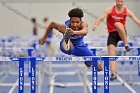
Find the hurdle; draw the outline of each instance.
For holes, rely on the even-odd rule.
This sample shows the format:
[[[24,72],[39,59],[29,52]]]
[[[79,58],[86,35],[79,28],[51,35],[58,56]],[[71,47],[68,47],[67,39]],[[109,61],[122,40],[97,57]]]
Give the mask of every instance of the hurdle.
[[[97,87],[98,83],[98,79],[96,78],[98,78],[97,67],[97,61],[101,59],[102,60],[104,61],[104,93],[109,93],[109,61],[140,61],[140,56],[95,56],[89,57],[91,56],[87,56],[83,57],[44,57],[46,58],[42,57],[37,57],[39,58],[32,57],[22,58],[6,57],[0,57],[0,61],[15,61],[19,63],[19,72],[18,93],[24,93],[24,63],[27,59],[30,60],[31,64],[31,78],[30,76],[31,80],[30,83],[31,93],[36,93],[36,61],[50,61],[54,62],[53,61],[57,62],[62,61],[83,61],[81,62],[86,61],[95,61],[93,62],[92,71],[92,93],[98,93]],[[133,93],[136,93],[134,90]]]
[[[90,47],[90,48],[93,52],[95,55],[97,52],[98,51],[106,51],[107,49],[107,47]],[[118,80],[121,82],[125,82],[121,85],[127,86],[125,87],[127,88],[133,93],[137,93],[130,87],[132,86],[129,86],[129,84],[122,79],[120,78],[122,77],[118,76]],[[140,48],[138,47],[130,47],[132,50],[128,53],[130,53],[130,56],[132,56],[132,54],[136,49],[138,57],[140,54]],[[140,76],[140,61],[136,61],[138,62],[137,68],[138,66],[138,71],[137,69],[138,72],[134,74],[136,74],[138,73],[138,76]],[[115,48],[119,51],[125,51],[124,47],[117,47]],[[134,83],[130,82],[129,81],[130,85],[136,84],[136,85],[140,85],[139,84],[138,82],[132,82]],[[130,61],[130,65],[132,65],[133,61],[127,60]],[[124,63],[123,59],[121,62],[124,64]],[[130,78],[132,79],[132,72]],[[123,54],[122,56],[124,56]],[[115,61],[115,60],[114,59],[114,61]],[[132,68],[131,67],[131,69],[132,69]],[[123,76],[124,78],[124,75]]]
[[[96,57],[97,50],[98,51],[103,51],[107,50],[107,47],[90,47],[91,51],[92,49],[93,55],[94,53]],[[132,50],[129,52],[133,52],[133,50],[136,50],[137,51],[137,55],[140,56],[140,48],[138,47],[130,47]],[[117,47],[116,49],[119,51],[125,51],[124,47]],[[140,61],[138,61],[138,76],[140,76]],[[123,56],[124,56],[124,55],[123,54]],[[132,55],[131,54],[131,56],[132,56]]]
[[[30,84],[31,88],[31,93],[36,93],[36,82],[35,84],[36,80],[36,70],[35,65],[36,67],[35,61],[36,63],[35,58],[27,58],[29,57],[25,58],[21,58],[7,57],[0,57],[0,61],[8,62],[6,61],[12,62],[10,61],[14,62],[18,62],[19,64],[19,76],[18,89],[18,93],[24,93],[24,63],[27,59],[28,60],[31,62],[31,78],[30,76],[31,80],[31,84],[30,82],[31,86]]]
[[[104,93],[109,93],[109,61],[140,61],[140,56],[101,56],[101,60],[105,61],[104,62]],[[97,80],[97,75],[98,77],[97,72],[97,63],[96,65],[97,62],[97,59],[94,59],[94,61],[96,61],[96,62],[94,62],[93,62],[92,77],[93,78],[92,83],[92,92],[94,93],[98,93],[97,88],[98,83]],[[136,91],[134,90],[125,83],[123,84],[126,85],[132,93],[136,93]]]

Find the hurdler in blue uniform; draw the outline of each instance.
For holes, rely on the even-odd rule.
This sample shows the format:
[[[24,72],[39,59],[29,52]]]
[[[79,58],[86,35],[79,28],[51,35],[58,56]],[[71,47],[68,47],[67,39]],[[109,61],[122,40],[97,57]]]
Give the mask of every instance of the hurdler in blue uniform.
[[[86,36],[88,32],[88,25],[84,22],[82,20],[83,15],[83,11],[82,10],[78,8],[75,8],[73,9],[68,12],[68,16],[70,17],[70,20],[66,21],[65,24],[65,25],[60,24],[55,22],[51,22],[49,26],[46,30],[46,32],[43,37],[39,40],[39,44],[43,45],[44,44],[46,39],[48,36],[48,35],[52,29],[56,29],[57,30],[64,35],[64,37],[60,43],[60,48],[62,52],[69,55],[82,56],[94,56],[94,55],[90,49],[85,45],[83,40],[84,36]],[[91,67],[92,63],[93,62],[85,62],[86,66]],[[102,69],[101,63],[98,63],[98,71],[101,71]]]
[[[94,55],[90,49],[88,49],[87,45],[85,45],[83,40],[84,38],[84,36],[80,35],[78,35],[69,33],[67,34],[71,34],[69,39],[71,40],[68,42],[71,42],[73,46],[72,45],[73,48],[69,50],[68,51],[63,48],[63,44],[64,40],[63,38],[62,41],[60,43],[60,48],[63,53],[71,55],[80,56],[94,56]],[[65,22],[67,24],[64,24],[68,26],[66,27],[70,27],[70,20],[68,20]]]

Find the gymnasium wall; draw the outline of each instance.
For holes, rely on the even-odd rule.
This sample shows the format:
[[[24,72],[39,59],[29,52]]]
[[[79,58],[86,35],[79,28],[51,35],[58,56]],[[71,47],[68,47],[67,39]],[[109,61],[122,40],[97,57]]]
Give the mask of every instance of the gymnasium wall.
[[[100,35],[104,35],[107,34],[106,29],[106,25],[102,22],[99,27],[98,27],[96,32],[93,32],[92,30],[92,26],[96,19],[96,16],[100,16],[101,14],[104,10],[105,9],[113,5],[114,3],[113,1],[107,0],[102,2],[101,0],[99,1],[94,0],[91,2],[76,2],[72,1],[66,2],[46,2],[42,1],[38,2],[30,2],[24,1],[26,2],[16,2],[0,1],[0,36],[32,36],[32,25],[30,21],[31,16],[32,17],[35,17],[40,25],[44,25],[42,21],[44,17],[49,17],[51,21],[55,21],[63,24],[65,20],[69,19],[67,15],[68,11],[73,8],[77,6],[83,8],[86,13],[85,12],[85,17],[82,19],[87,22],[89,26],[89,32],[88,36]],[[129,7],[135,14],[139,19],[140,17],[140,12],[139,8],[140,2],[139,0],[126,0],[125,5]],[[139,34],[140,32],[139,33],[140,28],[129,18],[127,18],[127,28],[128,34]],[[41,28],[40,31],[40,35],[41,37],[44,32],[44,29]]]

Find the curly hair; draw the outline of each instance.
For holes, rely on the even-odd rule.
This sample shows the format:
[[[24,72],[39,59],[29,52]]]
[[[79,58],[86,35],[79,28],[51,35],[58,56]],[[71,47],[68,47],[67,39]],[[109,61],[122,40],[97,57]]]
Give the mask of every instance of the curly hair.
[[[77,17],[82,18],[84,16],[83,13],[82,9],[78,8],[75,8],[73,9],[68,12],[68,16],[71,17]]]

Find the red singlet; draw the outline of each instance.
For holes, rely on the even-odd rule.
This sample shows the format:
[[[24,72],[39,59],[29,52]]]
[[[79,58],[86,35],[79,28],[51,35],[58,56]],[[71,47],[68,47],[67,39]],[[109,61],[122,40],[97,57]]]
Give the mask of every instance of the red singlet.
[[[127,14],[126,7],[124,7],[124,11],[121,13],[117,13],[115,7],[116,9],[116,5],[114,5],[111,12],[108,16],[107,19],[106,18],[108,32],[112,32],[116,31],[115,24],[114,26],[115,22],[119,22],[123,24],[125,29],[126,17]]]

